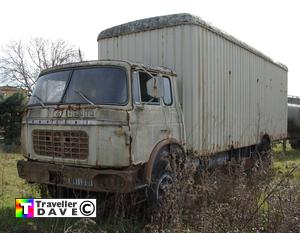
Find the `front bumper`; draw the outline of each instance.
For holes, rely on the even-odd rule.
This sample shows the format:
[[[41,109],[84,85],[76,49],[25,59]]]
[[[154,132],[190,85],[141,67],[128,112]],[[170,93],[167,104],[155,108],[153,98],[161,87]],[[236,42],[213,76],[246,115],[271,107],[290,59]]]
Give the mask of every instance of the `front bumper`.
[[[131,192],[143,186],[143,180],[139,174],[141,174],[141,167],[133,167],[123,170],[101,170],[93,168],[85,168],[59,164],[54,164],[42,162],[19,160],[17,165],[19,176],[29,182],[53,185],[74,189],[98,192],[122,192],[124,193]]]

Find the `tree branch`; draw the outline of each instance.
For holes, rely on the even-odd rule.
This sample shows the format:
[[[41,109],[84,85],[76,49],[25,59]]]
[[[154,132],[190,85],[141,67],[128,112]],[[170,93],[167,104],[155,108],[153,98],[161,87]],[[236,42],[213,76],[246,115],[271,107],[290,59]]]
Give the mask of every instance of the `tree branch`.
[[[21,41],[12,41],[5,46],[1,51],[0,56],[0,74],[2,74],[4,79],[22,87],[24,87],[31,91],[34,84],[36,83],[38,75],[41,70],[66,63],[80,61],[81,59],[81,53],[79,54],[76,48],[65,41],[60,39],[61,40],[52,41],[41,38],[33,38],[26,44]]]

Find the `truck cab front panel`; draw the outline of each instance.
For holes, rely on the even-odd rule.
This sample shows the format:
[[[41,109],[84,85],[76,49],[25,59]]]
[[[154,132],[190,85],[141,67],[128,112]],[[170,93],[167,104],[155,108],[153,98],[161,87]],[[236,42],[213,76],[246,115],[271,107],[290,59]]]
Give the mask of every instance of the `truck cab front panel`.
[[[57,110],[47,110],[52,117],[42,117],[42,113],[45,109],[28,110],[28,116],[23,119],[23,139],[26,144],[24,147],[26,156],[33,160],[90,166],[105,167],[124,167],[129,166],[131,161],[130,152],[130,145],[128,142],[128,136],[129,128],[127,118],[127,111],[119,110],[108,110],[100,109],[88,110],[94,112],[94,117],[85,119],[79,118],[73,118],[65,117],[73,111],[77,112],[80,110],[72,110],[64,109],[60,114],[60,118],[54,117],[52,114],[58,115]],[[82,109],[79,111],[83,112],[87,110]]]

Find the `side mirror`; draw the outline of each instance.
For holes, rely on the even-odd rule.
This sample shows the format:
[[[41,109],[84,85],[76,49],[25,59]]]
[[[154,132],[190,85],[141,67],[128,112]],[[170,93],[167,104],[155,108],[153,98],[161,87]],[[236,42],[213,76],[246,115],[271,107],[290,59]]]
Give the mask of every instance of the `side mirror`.
[[[151,96],[155,98],[163,98],[164,94],[164,89],[163,87],[164,83],[162,78],[158,77],[154,77],[147,81],[147,93]]]

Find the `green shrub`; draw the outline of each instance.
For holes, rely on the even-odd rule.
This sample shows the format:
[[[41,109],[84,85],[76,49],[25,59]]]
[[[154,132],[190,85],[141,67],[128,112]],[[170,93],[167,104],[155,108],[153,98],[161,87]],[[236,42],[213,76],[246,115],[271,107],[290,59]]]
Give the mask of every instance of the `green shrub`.
[[[14,150],[20,146],[21,126],[22,116],[25,110],[26,103],[26,99],[22,93],[16,93],[8,97],[0,100],[0,127],[3,138],[4,145],[4,149],[9,151]]]

